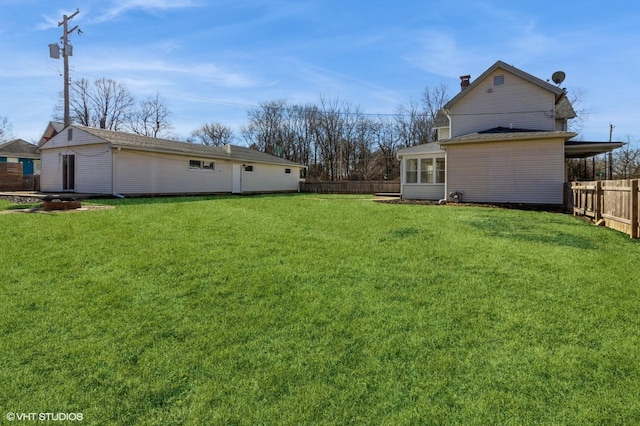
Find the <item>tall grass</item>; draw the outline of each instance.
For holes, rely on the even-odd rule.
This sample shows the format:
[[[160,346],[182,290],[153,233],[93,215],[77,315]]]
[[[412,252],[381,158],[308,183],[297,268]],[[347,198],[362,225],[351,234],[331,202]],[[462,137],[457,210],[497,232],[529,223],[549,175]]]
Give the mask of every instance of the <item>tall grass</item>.
[[[549,213],[480,208],[379,204],[362,197],[294,195],[282,196],[115,200],[116,210],[47,214],[1,215],[0,332],[0,412],[82,412],[85,424],[569,424],[627,424],[640,422],[640,301],[638,297],[640,246],[623,234],[589,225],[573,217]]]

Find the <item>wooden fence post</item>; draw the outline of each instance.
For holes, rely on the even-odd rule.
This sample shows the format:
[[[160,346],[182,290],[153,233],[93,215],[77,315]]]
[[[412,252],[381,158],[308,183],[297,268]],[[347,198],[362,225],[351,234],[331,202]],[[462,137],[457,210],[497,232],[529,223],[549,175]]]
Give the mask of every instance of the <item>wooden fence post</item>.
[[[594,210],[595,215],[594,220],[596,223],[602,218],[603,202],[602,181],[597,181],[596,184],[595,195],[594,206]]]
[[[630,233],[631,238],[635,239],[638,238],[638,230],[639,226],[638,219],[638,212],[639,208],[638,203],[638,184],[639,180],[630,180],[631,185],[630,204],[630,224],[631,228]]]

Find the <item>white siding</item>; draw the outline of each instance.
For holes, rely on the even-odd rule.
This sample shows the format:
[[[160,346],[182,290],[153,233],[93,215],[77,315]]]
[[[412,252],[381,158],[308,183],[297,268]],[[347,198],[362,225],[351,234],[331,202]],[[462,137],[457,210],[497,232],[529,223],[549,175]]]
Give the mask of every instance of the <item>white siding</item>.
[[[295,166],[289,166],[271,165],[256,163],[246,163],[253,166],[253,171],[249,172],[242,170],[242,193],[261,192],[276,192],[295,191],[299,190],[300,172],[300,168]],[[290,174],[284,171],[289,168]]]
[[[212,161],[211,159],[206,159],[195,156],[172,155],[150,152],[142,152],[127,150],[123,150],[114,155],[115,185],[115,192],[119,194],[160,194],[183,193],[208,193],[231,192],[232,186],[232,162],[215,160],[215,170],[194,170],[189,168],[189,159]]]
[[[106,143],[94,145],[50,148],[55,145],[47,145],[41,152],[41,191],[46,192],[58,192],[63,191],[62,160],[62,155],[75,155],[75,193],[111,194],[111,151]]]
[[[514,75],[498,69],[475,87],[468,93],[452,106],[451,113],[451,123],[450,136],[454,137],[497,127],[508,127],[538,130],[555,130],[555,95],[548,91]],[[494,85],[494,77],[504,75],[504,85]]]
[[[534,204],[563,204],[564,163],[564,143],[562,139],[479,143],[447,146],[447,191],[463,191],[462,201],[469,202],[525,203]]]
[[[67,147],[83,146],[89,144],[102,144],[107,142],[78,128],[72,128],[70,129],[66,129],[61,132],[48,141],[43,144],[39,149],[47,149]],[[69,130],[73,130],[71,134],[72,139],[68,141]]]

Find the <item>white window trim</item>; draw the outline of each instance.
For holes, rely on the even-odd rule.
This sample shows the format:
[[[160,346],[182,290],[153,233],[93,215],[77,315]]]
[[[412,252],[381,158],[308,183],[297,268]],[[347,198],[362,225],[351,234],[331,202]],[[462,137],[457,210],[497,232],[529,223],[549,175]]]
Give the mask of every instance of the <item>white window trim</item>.
[[[201,159],[189,158],[188,163],[188,167],[189,171],[212,172],[216,171],[215,170],[215,161],[211,160],[205,160]],[[205,164],[211,164],[213,168],[204,168]],[[192,166],[192,162],[198,162],[199,166],[198,167]]]
[[[435,156],[409,157],[404,157],[402,164],[402,185],[419,186],[444,186],[446,183],[446,177],[447,165],[446,156],[440,155]],[[430,159],[433,163],[433,169],[432,176],[433,182],[425,183],[421,182],[421,174],[422,160],[428,160]],[[417,167],[417,182],[410,183],[406,181],[406,164],[408,160],[418,160]],[[444,174],[445,178],[443,182],[437,182],[437,176],[438,172],[437,165],[437,159],[445,159],[444,170]]]

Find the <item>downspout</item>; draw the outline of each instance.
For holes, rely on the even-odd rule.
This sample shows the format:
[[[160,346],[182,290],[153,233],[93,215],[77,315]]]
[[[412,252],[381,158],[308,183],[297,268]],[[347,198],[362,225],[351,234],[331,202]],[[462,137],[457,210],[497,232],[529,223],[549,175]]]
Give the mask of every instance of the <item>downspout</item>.
[[[445,205],[449,198],[448,185],[449,180],[448,173],[449,160],[448,159],[446,146],[439,145],[441,146],[439,147],[445,151],[445,171],[444,194],[444,198],[443,200],[439,200],[439,204],[440,203]]]
[[[121,151],[121,147],[117,147],[116,151],[112,151],[112,163],[111,184],[111,191],[112,195],[118,198],[125,198],[125,196],[121,194],[116,193],[115,190],[115,172],[116,154],[120,152]]]
[[[405,163],[404,158],[400,155],[397,154],[396,156],[399,161],[400,159],[400,199],[403,199],[403,187],[405,179],[404,174]]]

